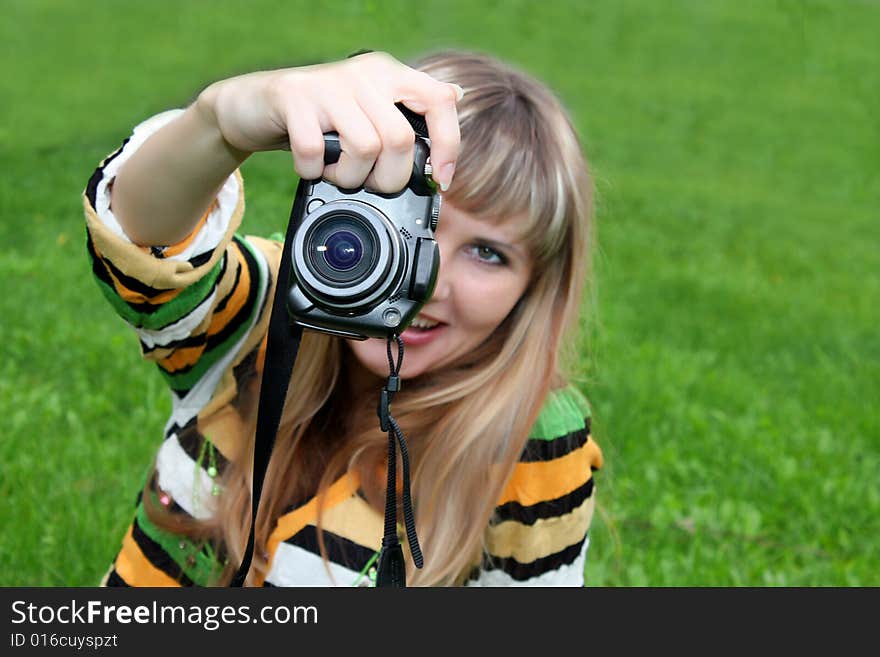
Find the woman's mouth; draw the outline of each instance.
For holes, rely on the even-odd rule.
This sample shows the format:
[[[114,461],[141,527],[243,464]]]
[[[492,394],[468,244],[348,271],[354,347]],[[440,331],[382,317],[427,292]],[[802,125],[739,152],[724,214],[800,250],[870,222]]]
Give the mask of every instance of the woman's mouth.
[[[417,316],[401,334],[401,338],[405,345],[418,346],[426,344],[434,340],[448,325],[445,323],[435,320],[426,318],[422,316]]]

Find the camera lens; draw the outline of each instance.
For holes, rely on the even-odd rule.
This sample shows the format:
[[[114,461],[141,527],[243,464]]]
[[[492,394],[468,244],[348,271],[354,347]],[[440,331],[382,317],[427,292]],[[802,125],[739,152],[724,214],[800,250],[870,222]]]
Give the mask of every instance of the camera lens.
[[[322,312],[347,316],[355,311],[360,312],[386,298],[400,286],[406,263],[406,247],[398,229],[378,207],[358,200],[339,199],[316,205],[297,227],[291,249],[292,273],[302,292]]]
[[[320,252],[323,248],[324,258],[331,267],[339,271],[348,271],[357,265],[362,260],[364,248],[361,240],[353,233],[347,230],[340,230],[327,238],[325,245],[320,245],[316,247]]]
[[[373,270],[376,263],[378,251],[378,238],[373,228],[359,216],[343,212],[328,214],[314,225],[306,241],[309,268],[324,284],[335,288],[348,287],[363,281]]]

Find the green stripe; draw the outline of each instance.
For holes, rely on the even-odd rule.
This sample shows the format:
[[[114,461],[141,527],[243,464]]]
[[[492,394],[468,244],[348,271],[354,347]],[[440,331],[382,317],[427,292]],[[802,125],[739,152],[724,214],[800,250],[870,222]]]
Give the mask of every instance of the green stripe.
[[[213,347],[210,352],[204,352],[192,369],[184,373],[168,373],[160,367],[159,369],[171,388],[177,390],[187,390],[193,387],[209,368],[213,365],[248,331],[260,306],[258,296],[250,300],[252,305],[250,314],[237,330],[221,343]],[[248,250],[254,259],[258,261],[258,256],[254,253],[254,249],[244,240],[238,240],[238,243]],[[250,273],[259,277],[263,274],[258,270]],[[263,281],[257,280],[257,294]],[[242,267],[248,266],[245,262]]]
[[[139,502],[136,512],[136,519],[143,532],[159,545],[181,569],[196,585],[205,586],[211,585],[219,575],[223,566],[213,556],[207,544],[202,548],[188,538],[159,528],[148,517],[143,502]],[[153,492],[154,504],[159,505],[157,493]]]
[[[183,290],[179,295],[172,300],[162,305],[154,313],[141,313],[133,309],[125,300],[121,298],[113,288],[99,278],[95,278],[102,292],[119,315],[129,323],[138,328],[159,329],[184,317],[200,304],[210,294],[223,266],[223,258],[221,258],[208,274]]]
[[[563,389],[553,391],[549,394],[529,435],[529,439],[551,440],[582,429],[586,426],[585,418],[591,416],[589,403],[581,392],[573,386],[569,386]]]

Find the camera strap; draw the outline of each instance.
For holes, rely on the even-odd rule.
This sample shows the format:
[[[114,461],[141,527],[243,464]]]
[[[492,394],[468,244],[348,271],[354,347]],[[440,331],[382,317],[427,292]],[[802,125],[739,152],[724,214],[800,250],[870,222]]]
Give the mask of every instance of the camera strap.
[[[252,517],[248,540],[240,567],[230,583],[230,587],[242,587],[250,567],[255,543],[255,525],[265,476],[273,449],[285,400],[302,335],[303,328],[290,321],[287,312],[286,293],[291,267],[290,247],[296,227],[291,220],[286,234],[277,278],[268,330],[266,351],[261,381],[257,421],[254,444],[252,486]]]
[[[397,422],[390,413],[390,403],[394,395],[400,388],[399,373],[404,353],[404,345],[399,335],[395,334],[387,338],[387,354],[389,365],[389,376],[385,386],[381,392],[379,405],[377,411],[380,421],[380,428],[388,434],[388,455],[384,533],[381,550],[377,566],[376,586],[406,587],[404,558],[397,533],[397,503],[396,448],[400,448],[402,469],[404,523],[411,554],[415,565],[420,569],[423,565],[423,556],[421,552],[416,531],[411,499],[410,472],[408,453],[405,439]],[[396,364],[392,354],[392,342],[397,342],[398,354]]]

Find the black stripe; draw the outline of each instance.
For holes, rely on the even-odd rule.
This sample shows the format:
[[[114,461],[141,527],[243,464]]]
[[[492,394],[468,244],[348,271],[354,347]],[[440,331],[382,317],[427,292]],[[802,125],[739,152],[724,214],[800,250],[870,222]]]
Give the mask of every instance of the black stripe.
[[[132,536],[146,559],[155,567],[165,573],[183,586],[194,586],[193,581],[185,574],[181,568],[163,548],[151,538],[144,533],[135,518],[132,530]]]
[[[487,571],[496,570],[501,570],[517,581],[524,581],[558,569],[562,566],[569,565],[575,561],[579,555],[586,537],[576,543],[556,553],[540,558],[528,563],[520,563],[511,557],[502,559],[484,556],[483,569]]]
[[[520,458],[520,462],[534,462],[549,461],[566,455],[583,446],[589,439],[589,417],[586,427],[556,438],[552,440],[534,439],[529,439]]]
[[[121,153],[125,146],[130,140],[130,136],[123,141],[121,146],[116,151],[106,158],[98,168],[94,172],[87,183],[86,190],[86,196],[93,209],[96,209],[96,199],[97,187],[103,177],[103,173],[106,167]]]
[[[240,410],[240,404],[244,401],[240,394],[249,389],[250,382],[259,376],[259,370],[258,359],[260,351],[260,342],[233,369],[233,373],[237,386],[238,394],[231,404]],[[274,276],[271,268],[267,267],[266,274],[266,293],[261,300],[254,325],[258,324],[269,306],[269,301],[272,297],[272,283]]]
[[[208,337],[207,350],[209,351],[221,344],[242,325],[247,322],[251,315],[257,298],[260,282],[259,268],[255,259],[248,249],[240,244],[236,245],[244,257],[249,273],[249,287],[246,299],[239,311],[226,325],[219,333]],[[240,270],[236,279],[236,288],[240,277]],[[235,242],[241,241],[236,235]]]
[[[202,265],[209,261],[213,254],[215,249],[210,250],[202,253],[195,256],[188,261],[195,269]]]
[[[206,439],[206,437],[194,427],[184,431],[178,435],[178,441],[182,448],[192,460],[197,462],[200,454],[202,450],[202,446]],[[214,464],[217,470],[217,477],[221,477],[230,463],[223,455],[218,448],[214,446],[215,463]],[[207,447],[202,459],[201,465],[204,471],[209,467],[210,461]]]
[[[215,306],[214,312],[215,314],[223,311],[237,290],[240,282],[243,267],[240,266],[236,268],[235,278],[226,296],[218,302]]]
[[[514,501],[508,502],[496,508],[491,524],[496,525],[505,521],[515,521],[528,525],[532,525],[538,520],[562,516],[581,506],[582,503],[592,495],[594,484],[592,476],[584,484],[573,491],[556,499],[539,502],[533,505],[526,506]]]
[[[130,585],[122,579],[122,578],[118,573],[115,568],[113,568],[107,578],[105,585],[107,587],[130,587]]]
[[[145,284],[137,279],[127,275],[123,272],[106,256],[101,256],[100,259],[108,270],[129,290],[136,293],[139,293],[147,297],[153,297],[175,288],[154,288]],[[98,258],[90,233],[87,241],[89,251],[93,258]],[[129,303],[134,309],[140,306],[146,306],[146,304],[141,304],[137,305]],[[149,309],[155,310],[158,306],[151,305]],[[112,284],[112,280],[108,278],[104,281]]]
[[[181,388],[177,389],[169,387],[170,391],[177,400],[183,400],[189,393],[192,389],[192,387],[186,388]]]
[[[355,571],[361,571],[374,555],[375,551],[336,534],[325,530],[323,534],[324,543],[329,561],[338,564]],[[300,547],[316,555],[321,556],[317,533],[317,528],[313,525],[308,525],[284,542]]]
[[[165,433],[165,439],[169,439],[172,434],[180,434],[189,429],[195,425],[197,421],[197,415],[194,415],[182,426],[176,423],[172,424]]]
[[[107,285],[114,290],[113,282],[103,261],[97,254],[90,234],[87,230],[86,235],[87,238],[86,243],[87,251],[90,257],[92,267],[92,271],[96,278]]]

